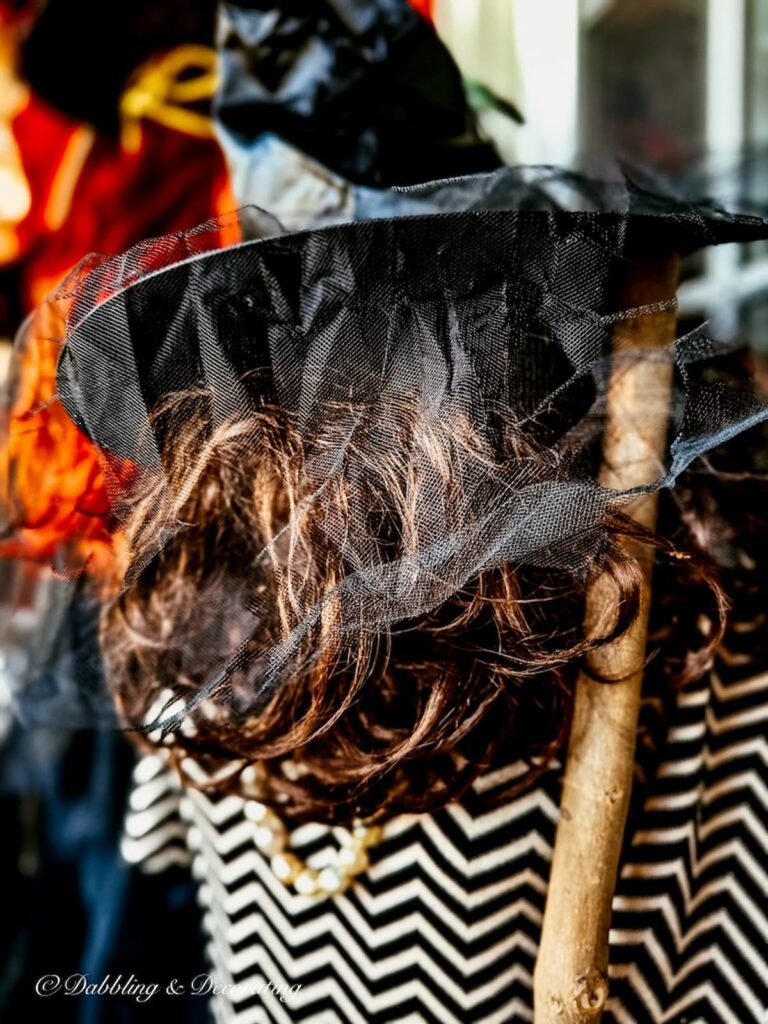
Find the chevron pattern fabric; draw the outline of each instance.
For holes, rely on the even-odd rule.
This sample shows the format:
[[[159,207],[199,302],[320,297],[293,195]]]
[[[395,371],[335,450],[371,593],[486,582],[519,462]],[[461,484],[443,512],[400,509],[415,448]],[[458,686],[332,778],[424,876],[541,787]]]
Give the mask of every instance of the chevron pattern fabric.
[[[531,791],[495,810],[484,809],[483,796],[521,770],[514,766],[483,777],[467,798],[432,815],[396,818],[386,825],[382,844],[372,850],[372,866],[341,896],[317,900],[286,890],[255,846],[242,799],[214,798],[192,790],[182,794],[160,756],[139,761],[124,842],[125,858],[155,872],[175,863],[190,863],[197,878],[212,974],[226,990],[212,1001],[213,1013],[220,1024],[307,1022],[314,1024],[507,1024],[532,1020],[532,978],[557,818],[559,770],[555,765]],[[605,1020],[611,1024],[768,1024],[768,673],[755,675],[748,628],[735,625],[711,675],[676,698],[651,778],[644,783],[623,859],[611,935],[611,1001]],[[292,848],[312,864],[321,866],[335,842],[331,829],[305,824],[292,832]]]
[[[666,747],[624,861],[614,907],[611,941],[613,1017],[618,1024],[720,1024],[765,1024],[768,1019],[768,671],[755,675],[750,633],[736,625],[709,678],[680,696],[667,734]]]

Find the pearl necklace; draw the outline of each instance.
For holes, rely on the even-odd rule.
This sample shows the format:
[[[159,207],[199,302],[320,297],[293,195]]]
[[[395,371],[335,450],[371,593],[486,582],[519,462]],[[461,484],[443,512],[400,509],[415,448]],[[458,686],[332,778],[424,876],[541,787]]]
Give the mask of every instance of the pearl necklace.
[[[245,797],[244,815],[253,825],[253,838],[256,846],[269,862],[271,869],[278,879],[301,895],[317,897],[333,895],[343,892],[355,878],[369,868],[369,849],[381,841],[383,829],[378,825],[371,825],[360,819],[353,821],[351,828],[335,827],[334,832],[339,841],[339,846],[331,863],[321,868],[312,867],[291,849],[289,830],[273,808],[252,797]],[[245,791],[259,791],[263,785],[263,766],[249,765],[240,774],[241,785]],[[296,766],[291,763],[284,768],[295,773]]]
[[[341,828],[334,829],[341,841],[332,864],[320,868],[311,867],[290,849],[290,837],[285,825],[271,807],[249,798],[245,803],[244,814],[254,825],[253,837],[255,845],[269,861],[270,866],[276,877],[288,887],[292,886],[301,895],[317,897],[335,895],[344,891],[355,877],[369,868],[369,849],[381,841],[382,829],[377,825],[366,825],[361,819],[354,822],[351,829]]]

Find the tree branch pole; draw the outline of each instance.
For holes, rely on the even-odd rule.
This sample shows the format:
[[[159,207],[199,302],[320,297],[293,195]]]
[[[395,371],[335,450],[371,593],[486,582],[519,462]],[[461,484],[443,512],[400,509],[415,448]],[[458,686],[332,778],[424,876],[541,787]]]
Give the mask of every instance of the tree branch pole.
[[[624,636],[589,655],[588,669],[597,675],[621,680],[615,683],[599,683],[583,672],[578,680],[543,927],[534,980],[534,1024],[596,1024],[608,999],[608,940],[611,912],[632,781],[651,592],[652,552],[628,541],[631,553],[639,560],[643,574],[639,614]],[[643,360],[614,368],[608,388],[601,485],[624,490],[657,480],[665,447],[673,368],[669,360]],[[675,296],[679,261],[675,253],[632,263],[621,298],[626,309],[671,299]],[[615,334],[615,346],[651,349],[668,345],[675,339],[676,319],[674,310],[665,310],[621,321]],[[607,630],[614,616],[617,598],[615,585],[607,573],[592,582],[586,597],[585,626],[588,634]],[[632,519],[652,530],[656,524],[657,495],[644,495],[627,509]]]

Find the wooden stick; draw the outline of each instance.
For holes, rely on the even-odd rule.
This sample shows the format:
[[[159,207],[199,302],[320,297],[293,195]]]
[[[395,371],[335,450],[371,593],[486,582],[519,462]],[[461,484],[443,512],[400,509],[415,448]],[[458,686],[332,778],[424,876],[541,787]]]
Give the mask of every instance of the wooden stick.
[[[629,546],[643,570],[639,615],[625,635],[589,656],[589,667],[596,675],[621,680],[615,683],[599,683],[583,672],[578,681],[543,928],[534,979],[534,1024],[594,1024],[600,1019],[608,997],[608,940],[612,902],[631,788],[650,599],[652,555],[637,545]],[[614,370],[608,390],[601,485],[624,490],[657,479],[665,446],[673,367],[668,360],[644,360]],[[667,254],[633,264],[624,292],[622,305],[627,308],[668,300],[676,294],[678,256]],[[631,348],[658,348],[674,341],[676,321],[673,309],[622,321],[616,334]],[[607,631],[616,612],[617,590],[608,573],[596,579],[587,593],[585,626],[589,634]],[[657,495],[644,495],[627,510],[634,520],[649,528],[655,528]]]

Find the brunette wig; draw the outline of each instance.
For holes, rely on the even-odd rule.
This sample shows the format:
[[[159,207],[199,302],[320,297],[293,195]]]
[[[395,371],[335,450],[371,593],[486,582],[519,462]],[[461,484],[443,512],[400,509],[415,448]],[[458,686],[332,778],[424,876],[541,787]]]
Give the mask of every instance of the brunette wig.
[[[226,701],[203,701],[192,715],[193,728],[180,727],[165,739],[179,765],[191,753],[214,773],[219,767],[260,765],[258,798],[275,803],[290,817],[338,822],[434,809],[457,797],[483,772],[521,758],[530,769],[494,797],[501,801],[532,780],[558,751],[567,732],[574,679],[588,652],[625,631],[637,611],[640,569],[622,541],[630,535],[658,551],[663,590],[676,587],[679,600],[665,598],[658,640],[665,650],[655,664],[669,681],[680,683],[704,671],[721,633],[724,605],[707,554],[681,532],[678,545],[643,532],[617,512],[594,525],[599,541],[589,574],[507,564],[480,573],[433,611],[384,631],[371,632],[363,618],[339,628],[336,589],[344,574],[345,547],[330,540],[349,529],[354,516],[365,515],[370,536],[388,558],[401,557],[415,527],[413,507],[431,475],[413,476],[415,463],[440,475],[454,501],[457,448],[513,479],[522,462],[548,458],[511,425],[498,451],[487,451],[466,422],[455,429],[435,429],[412,409],[402,409],[402,437],[382,448],[364,434],[346,453],[360,472],[345,475],[321,503],[308,490],[302,439],[285,410],[265,405],[249,419],[210,426],[204,396],[185,395],[163,414],[175,422],[163,466],[175,517],[184,524],[130,585],[103,606],[102,646],[107,674],[125,723],[140,728],[162,695],[169,662],[175,666],[179,694],[194,692],[243,638],[257,652],[292,634],[309,605],[321,607],[320,619],[294,652],[295,667],[255,713],[249,699],[265,666],[257,660],[231,675]],[[124,545],[137,558],[162,528],[168,506],[151,487],[132,498]],[[583,598],[590,574],[610,573],[617,597],[599,635],[583,635]],[[244,614],[251,587],[262,593],[259,617]],[[224,772],[221,788],[241,792],[240,772]],[[119,565],[115,581],[122,580],[127,566]],[[332,534],[323,519],[335,515]],[[414,460],[414,443],[425,459]]]

